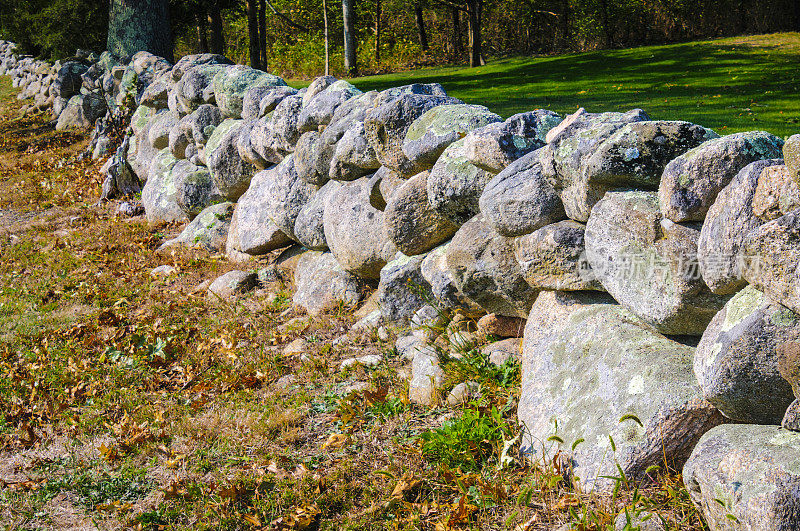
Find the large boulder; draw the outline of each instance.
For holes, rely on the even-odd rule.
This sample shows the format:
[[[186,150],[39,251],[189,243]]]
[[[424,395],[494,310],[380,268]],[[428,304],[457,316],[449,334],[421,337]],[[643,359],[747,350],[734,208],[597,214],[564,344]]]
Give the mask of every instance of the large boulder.
[[[186,134],[197,144],[204,147],[216,129],[224,120],[222,113],[219,108],[213,105],[205,104],[200,106],[194,111],[182,119],[181,122]]]
[[[303,205],[298,214],[295,222],[294,229],[295,239],[305,247],[309,249],[323,251],[327,250],[328,246],[325,238],[324,221],[324,213],[325,205],[331,196],[341,185],[335,181],[329,181],[313,194],[307,202]]]
[[[501,118],[483,106],[462,104],[435,107],[427,111],[413,122],[406,133],[402,149],[411,164],[422,169],[431,169],[446,147],[454,142],[463,138],[469,132],[490,124],[501,122]]]
[[[362,283],[357,278],[343,269],[332,254],[312,251],[308,251],[302,255],[295,270],[295,285],[296,289],[293,299],[293,304],[306,310],[310,316],[317,315],[326,310],[331,310],[341,306],[347,309],[352,309],[363,299]]]
[[[247,120],[256,120],[274,110],[278,103],[286,97],[297,93],[296,89],[286,86],[266,86],[262,85],[249,88],[243,97],[242,110],[242,119]]]
[[[587,162],[603,143],[628,124],[648,121],[649,117],[638,108],[625,113],[612,112],[597,114],[587,113],[581,109],[547,133],[546,138],[548,143],[540,155],[545,175],[560,195],[567,214],[571,219],[585,223],[594,202],[602,197],[602,192],[609,189],[603,181],[590,185],[588,177],[584,172]]]
[[[356,121],[351,124],[335,145],[331,161],[328,177],[335,180],[351,181],[372,173],[380,167],[380,163],[374,150],[369,142],[363,121]]]
[[[301,134],[298,127],[298,118],[302,107],[303,95],[297,94],[285,98],[277,105],[270,119],[270,131],[274,136],[275,148],[285,155],[294,151],[294,147],[298,140]],[[269,161],[269,157],[262,153],[262,157]]]
[[[427,180],[428,194],[428,199],[432,208],[456,224],[461,225],[480,212],[479,199],[486,185],[491,181],[494,175],[470,163],[466,157],[465,145],[463,139],[450,145],[439,158],[433,167]]]
[[[800,188],[786,165],[777,165],[764,168],[758,180],[752,203],[752,209],[755,216],[764,221],[771,221],[800,207]]]
[[[691,370],[692,348],[666,338],[625,309],[599,294],[542,292],[530,312],[524,335],[521,396],[517,414],[524,429],[523,451],[538,459],[552,459],[556,452],[564,453],[571,465],[571,471],[583,487],[611,490],[620,471],[634,484],[654,479],[647,469],[654,465],[680,469],[700,436],[723,420],[718,411],[701,397]]]
[[[241,120],[228,119],[224,121],[216,128],[206,144],[205,149],[207,164],[215,184],[223,196],[231,201],[235,201],[246,191],[255,172],[254,166],[242,160],[239,154],[237,143],[240,130],[243,124]]]
[[[182,221],[188,218],[177,202],[177,191],[173,169],[178,162],[168,149],[163,149],[153,158],[148,173],[148,177],[142,192],[142,201],[148,222],[154,224],[165,222]]]
[[[755,287],[762,291],[773,300],[795,311],[800,312],[800,249],[800,210],[796,210],[752,230],[746,235],[742,248],[744,271],[744,278]]]
[[[447,247],[446,262],[458,290],[460,292],[490,313],[509,316],[526,317],[538,292],[526,282],[514,255],[513,239],[502,236],[492,229],[481,214],[462,226],[454,236]]]
[[[257,173],[246,194],[248,203],[252,213],[252,218],[257,224],[255,228],[269,219],[287,236],[293,240],[297,241],[296,235],[294,231],[297,218],[302,208],[316,192],[316,187],[299,179],[295,170],[293,156],[289,155],[280,165]],[[241,216],[240,223],[246,224],[245,218]]]
[[[171,111],[167,111],[159,114],[154,118],[149,130],[148,136],[150,143],[155,149],[160,150],[169,147],[169,141],[170,131],[177,126],[181,118],[175,113]]]
[[[790,384],[782,378],[778,368],[778,355],[775,348],[785,342],[800,340],[800,318],[790,310],[772,301],[752,286],[748,286],[734,296],[714,318],[709,325],[696,349],[694,360],[694,370],[705,398],[715,406],[727,417],[735,421],[757,424],[779,424],[788,406],[795,398]]]
[[[449,220],[430,207],[427,192],[427,181],[429,172],[425,171],[404,182],[388,201],[384,211],[386,228],[389,237],[400,251],[406,255],[410,256],[422,254],[434,248],[454,235],[458,227]]]
[[[749,232],[763,223],[754,213],[754,198],[762,172],[773,166],[781,164],[781,160],[765,160],[754,162],[744,167],[719,193],[715,201],[708,211],[698,242],[698,261],[703,280],[715,294],[733,294],[746,284],[743,274],[740,252],[746,236]]]
[[[496,231],[505,236],[519,236],[528,234],[544,226],[561,220],[566,217],[562,201],[544,175],[540,159],[540,151],[535,151],[515,161],[488,182],[479,199],[479,207],[481,212]]]
[[[431,288],[421,272],[422,257],[410,257],[399,253],[380,271],[380,280],[376,294],[376,299],[383,318],[385,322],[406,322],[413,316],[416,311],[429,302],[432,297]]]
[[[525,280],[533,287],[539,289],[567,291],[590,290],[603,290],[601,284],[596,280],[586,259],[584,238],[585,226],[577,222],[567,220],[545,226],[528,235],[516,238],[514,242],[515,255]]]
[[[107,111],[107,105],[105,100],[101,94],[94,93],[75,95],[69,99],[66,106],[59,116],[56,126],[56,131],[61,131],[72,127],[79,128],[84,128],[93,125],[96,120],[104,115]]]
[[[551,111],[538,109],[533,111],[513,115],[504,122],[490,124],[469,133],[465,138],[466,157],[471,163],[492,173],[499,173],[516,160],[535,150],[544,146],[547,133],[562,121],[561,117]]]
[[[797,463],[800,450],[800,433],[782,430],[774,426],[742,425],[725,425],[716,427],[705,434],[694,449],[683,470],[684,482],[694,503],[702,513],[712,530],[734,529],[788,531],[797,529],[800,518],[800,468]]]
[[[699,227],[674,223],[662,217],[656,192],[631,191],[627,192],[609,192],[593,209],[585,229],[585,241],[587,258],[597,279],[614,298],[644,320],[666,334],[700,335],[728,297],[713,295],[697,273],[697,242],[700,233]]]
[[[442,105],[458,104],[463,102],[446,96],[430,96],[422,94],[405,94],[373,108],[367,113],[365,121],[365,133],[380,163],[404,175],[411,176],[425,169],[424,165],[416,164],[407,158],[402,149],[406,134],[414,121],[432,108]],[[380,98],[376,103],[380,103]]]
[[[216,103],[226,117],[237,119],[241,117],[244,96],[250,88],[261,86],[275,87],[287,85],[281,78],[243,65],[226,66],[213,77],[213,84]]]
[[[186,159],[177,161],[172,170],[176,191],[176,203],[191,220],[211,204],[224,200],[222,196],[214,183],[210,173],[207,168],[193,164]]]
[[[382,268],[396,255],[397,248],[389,238],[384,223],[384,213],[374,208],[369,201],[369,189],[367,177],[348,183],[343,183],[329,196],[324,209],[324,231],[328,247],[344,269],[364,279],[378,279]]]
[[[229,66],[222,64],[211,64],[198,65],[186,72],[171,90],[177,100],[182,108],[189,112],[194,111],[202,105],[215,103],[214,79],[217,74],[225,70]]]
[[[239,199],[235,213],[236,221],[235,226],[237,246],[238,250],[244,253],[252,255],[261,255],[286,246],[292,242],[289,238],[272,219],[272,210],[270,205],[274,174],[277,170],[268,170],[257,173],[254,177],[249,188]]]
[[[433,297],[439,306],[446,309],[461,309],[476,314],[484,313],[483,309],[463,294],[456,285],[455,277],[447,265],[447,250],[449,242],[430,251],[424,258],[421,264],[421,272],[423,277],[430,286]]]
[[[675,222],[692,221],[703,221],[708,210],[714,202],[719,192],[747,165],[758,160],[781,158],[783,143],[781,139],[763,131],[744,132],[710,140],[671,161],[664,170],[659,187],[659,200],[665,217]]]
[[[235,205],[229,202],[223,202],[209,207],[204,210],[192,220],[177,237],[164,243],[161,249],[179,245],[190,247],[200,247],[212,253],[217,253],[225,250],[228,234]]]

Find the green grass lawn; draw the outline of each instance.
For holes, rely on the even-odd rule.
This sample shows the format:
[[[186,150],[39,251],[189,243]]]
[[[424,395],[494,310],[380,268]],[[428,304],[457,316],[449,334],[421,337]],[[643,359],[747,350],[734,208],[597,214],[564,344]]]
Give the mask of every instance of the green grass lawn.
[[[561,113],[570,113],[582,106],[591,112],[625,110],[638,107],[644,109],[653,119],[686,120],[714,129],[721,134],[752,130],[765,130],[782,137],[800,132],[800,33],[782,33],[770,35],[730,38],[680,44],[600,51],[549,57],[496,59],[480,69],[459,67],[427,69],[350,80],[363,90],[379,90],[414,82],[437,82],[442,84],[449,94],[466,102],[485,105],[504,117],[538,108],[546,108]]]

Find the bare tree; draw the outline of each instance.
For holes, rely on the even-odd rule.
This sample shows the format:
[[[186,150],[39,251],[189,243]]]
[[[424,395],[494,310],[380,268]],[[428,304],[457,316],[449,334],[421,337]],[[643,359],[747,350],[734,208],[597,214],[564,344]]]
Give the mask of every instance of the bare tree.
[[[326,76],[330,74],[329,49],[329,26],[327,4],[327,0],[322,0],[323,8],[324,30],[325,63],[325,74]]]
[[[483,0],[433,0],[438,3],[466,13],[468,22],[469,63],[471,67],[480,66],[485,64],[482,52],[482,39],[481,32],[482,22]]]
[[[259,41],[258,20],[257,7],[256,0],[247,0],[246,5],[249,41],[249,52],[250,64],[252,68],[259,69],[261,68]]]
[[[376,64],[380,64],[380,42],[382,26],[381,24],[382,10],[382,5],[381,0],[376,0],[375,17],[375,60]]]
[[[417,1],[414,4],[415,19],[419,37],[420,46],[423,51],[429,51],[429,45],[428,40],[423,13],[423,8],[421,2]]]

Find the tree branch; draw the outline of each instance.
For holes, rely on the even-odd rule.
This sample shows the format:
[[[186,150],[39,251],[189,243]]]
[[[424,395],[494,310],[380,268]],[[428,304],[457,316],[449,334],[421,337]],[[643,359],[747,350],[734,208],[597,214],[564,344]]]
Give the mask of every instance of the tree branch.
[[[282,19],[288,24],[292,27],[301,31],[306,32],[311,32],[308,28],[291,20],[288,16],[278,11],[274,6],[270,0],[266,0],[267,5],[273,13]]]

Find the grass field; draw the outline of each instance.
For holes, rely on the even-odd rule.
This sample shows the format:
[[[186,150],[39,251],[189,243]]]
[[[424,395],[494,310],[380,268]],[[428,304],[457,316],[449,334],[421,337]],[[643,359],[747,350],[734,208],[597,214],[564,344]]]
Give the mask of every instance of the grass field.
[[[592,112],[643,108],[654,119],[690,121],[714,129],[721,134],[760,129],[783,137],[800,132],[800,33],[781,33],[769,35],[731,38],[679,44],[604,51],[536,58],[512,58],[495,60],[480,68],[435,68],[350,80],[363,90],[382,89],[414,82],[439,82],[451,95],[470,103],[485,105],[504,117],[537,108],[545,108],[569,114],[581,106]]]

